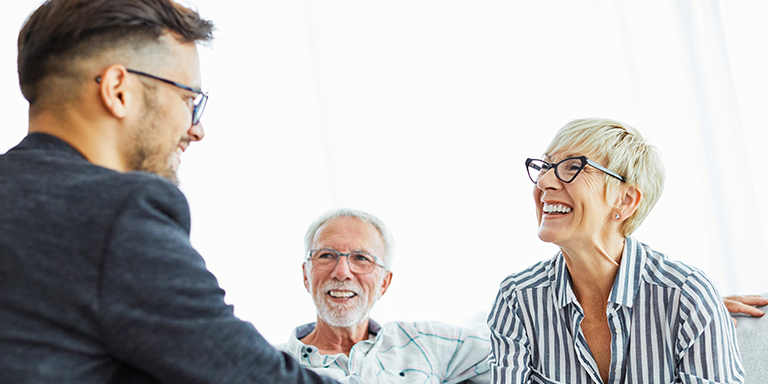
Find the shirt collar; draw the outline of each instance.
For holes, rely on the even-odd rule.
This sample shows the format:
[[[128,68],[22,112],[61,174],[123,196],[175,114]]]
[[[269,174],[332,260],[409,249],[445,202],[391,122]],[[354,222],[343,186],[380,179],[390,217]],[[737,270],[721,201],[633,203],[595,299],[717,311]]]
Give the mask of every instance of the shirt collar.
[[[632,307],[641,282],[641,276],[647,256],[643,245],[631,236],[626,238],[621,261],[608,301],[628,307]],[[561,251],[553,259],[549,274],[550,280],[554,288],[553,293],[560,309],[571,303],[577,301],[573,292],[570,275],[565,261]]]
[[[641,282],[641,275],[644,268],[647,256],[646,251],[642,243],[630,236],[625,239],[624,249],[618,272],[608,300],[614,303],[629,307],[632,307]]]
[[[565,261],[562,252],[558,252],[551,262],[552,266],[549,271],[549,279],[554,288],[553,292],[556,296],[555,298],[559,308],[561,309],[570,303],[577,301],[572,290],[572,286],[569,272]]]
[[[305,337],[314,330],[316,326],[315,322],[310,323],[304,324],[297,327],[293,330],[287,344],[290,351],[295,352],[295,355],[299,356],[301,351],[306,345],[299,340]],[[369,319],[368,330],[370,335],[377,336],[381,329],[380,325],[372,319]]]

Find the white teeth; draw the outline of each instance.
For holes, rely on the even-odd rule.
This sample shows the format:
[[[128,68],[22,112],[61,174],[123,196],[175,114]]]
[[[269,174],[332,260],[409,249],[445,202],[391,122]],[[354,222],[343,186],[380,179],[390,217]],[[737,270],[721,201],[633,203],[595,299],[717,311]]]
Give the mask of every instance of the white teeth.
[[[355,293],[350,291],[338,291],[332,290],[328,292],[332,297],[339,298],[347,298],[351,297],[355,295]]]
[[[557,204],[555,205],[544,203],[543,210],[546,213],[561,213],[563,214],[568,213],[572,211],[572,208],[569,207],[561,204]]]
[[[180,156],[183,152],[183,149],[179,147],[176,147],[176,151]]]

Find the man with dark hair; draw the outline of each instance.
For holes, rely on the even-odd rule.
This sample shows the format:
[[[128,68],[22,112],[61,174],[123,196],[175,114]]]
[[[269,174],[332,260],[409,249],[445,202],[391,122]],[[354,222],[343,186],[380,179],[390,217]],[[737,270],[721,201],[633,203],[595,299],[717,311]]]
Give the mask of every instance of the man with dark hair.
[[[189,145],[205,136],[200,118],[208,96],[202,90],[196,43],[211,40],[213,25],[193,11],[168,0],[49,0],[30,16],[19,35],[18,73],[23,94],[30,104],[28,136],[0,159],[0,382],[12,383],[335,383],[301,367],[293,358],[272,348],[252,325],[236,318],[217,282],[189,241],[190,218],[186,199],[174,184],[180,156]]]

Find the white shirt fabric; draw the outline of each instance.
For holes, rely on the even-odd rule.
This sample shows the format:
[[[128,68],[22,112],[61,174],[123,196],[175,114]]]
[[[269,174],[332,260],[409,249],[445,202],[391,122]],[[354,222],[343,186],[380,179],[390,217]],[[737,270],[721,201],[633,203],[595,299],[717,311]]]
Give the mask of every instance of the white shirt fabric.
[[[607,303],[607,321],[613,336],[611,342],[611,361],[608,383],[744,383],[744,372],[736,341],[733,323],[716,289],[702,271],[670,259],[628,236],[618,272]],[[502,282],[496,302],[488,319],[492,343],[491,374],[493,383],[602,383],[598,369],[580,326],[584,313],[573,292],[571,278],[562,253],[558,252],[554,258],[540,262],[526,270],[511,275]]]
[[[468,383],[487,384],[489,380],[488,358],[490,351],[489,331],[485,325],[470,329],[437,322],[390,322],[381,326],[369,319],[369,333],[372,337],[354,345],[349,354],[321,355],[315,346],[305,344],[300,341],[315,328],[315,322],[295,328],[287,342],[276,347],[293,355],[303,367],[310,368],[323,375],[338,379],[354,375],[360,378],[363,383]]]

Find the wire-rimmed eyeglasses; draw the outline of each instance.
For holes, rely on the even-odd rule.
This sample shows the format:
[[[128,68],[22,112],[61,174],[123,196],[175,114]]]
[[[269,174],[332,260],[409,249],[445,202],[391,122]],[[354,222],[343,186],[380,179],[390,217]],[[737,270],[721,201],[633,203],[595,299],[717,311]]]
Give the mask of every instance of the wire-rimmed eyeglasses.
[[[528,174],[532,182],[536,183],[546,174],[549,169],[554,169],[556,177],[564,183],[571,183],[579,173],[584,169],[587,164],[623,182],[625,181],[625,178],[590,160],[585,156],[577,156],[564,159],[557,163],[548,163],[539,159],[528,158],[525,163]]]
[[[313,268],[320,270],[334,270],[338,263],[341,256],[346,256],[348,265],[350,270],[355,273],[364,274],[371,273],[376,265],[383,267],[385,266],[379,257],[363,252],[357,252],[343,253],[329,248],[319,249],[309,250],[307,254],[307,260],[311,261]]]
[[[172,85],[177,87],[197,94],[193,102],[192,119],[192,125],[198,124],[207,103],[208,98],[208,94],[202,91],[183,84],[159,77],[140,71],[130,69],[126,69],[127,72],[146,77]],[[96,82],[101,82],[101,76],[97,76]]]
[[[192,113],[192,125],[198,124],[208,100],[208,94],[197,89],[169,80],[139,71],[130,69],[125,69],[130,73],[154,79],[177,87],[197,94],[192,105],[194,106]]]

